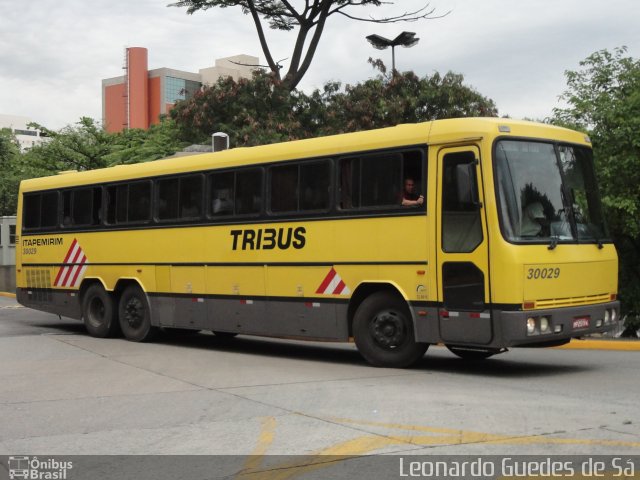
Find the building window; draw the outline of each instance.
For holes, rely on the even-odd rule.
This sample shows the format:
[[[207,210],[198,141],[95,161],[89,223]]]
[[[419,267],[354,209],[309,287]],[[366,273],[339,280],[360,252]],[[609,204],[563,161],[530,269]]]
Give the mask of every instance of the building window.
[[[175,77],[167,76],[165,79],[165,90],[164,94],[165,98],[165,103],[174,103],[179,100],[183,100],[191,98],[200,88],[201,84],[198,82],[183,79]]]
[[[16,243],[16,225],[9,225],[9,244],[11,245],[15,245]]]

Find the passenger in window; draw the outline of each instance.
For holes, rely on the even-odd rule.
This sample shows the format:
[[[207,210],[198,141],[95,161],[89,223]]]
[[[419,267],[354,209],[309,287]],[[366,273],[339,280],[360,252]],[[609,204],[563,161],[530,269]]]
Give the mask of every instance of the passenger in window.
[[[526,237],[543,236],[547,236],[546,231],[547,220],[544,214],[543,205],[539,202],[533,202],[526,206],[523,211],[521,227],[521,236]]]
[[[233,202],[231,198],[231,193],[230,189],[220,189],[215,191],[216,192],[212,207],[213,213],[217,215],[225,215],[233,213]]]
[[[401,206],[420,206],[424,204],[424,197],[416,192],[415,184],[415,180],[411,177],[407,177],[404,182],[404,187],[401,202]]]

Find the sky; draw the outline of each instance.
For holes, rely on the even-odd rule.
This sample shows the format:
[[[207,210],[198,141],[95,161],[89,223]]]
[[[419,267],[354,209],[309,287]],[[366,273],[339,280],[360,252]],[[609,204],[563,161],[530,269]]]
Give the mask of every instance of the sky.
[[[595,51],[627,45],[629,56],[640,57],[640,0],[431,0],[430,5],[440,15],[450,12],[444,18],[386,25],[352,21],[338,15],[330,17],[313,63],[299,87],[308,92],[331,80],[351,85],[377,75],[367,61],[368,57],[379,58],[391,67],[391,50],[375,51],[364,37],[373,33],[392,38],[403,31],[414,31],[421,41],[413,48],[396,48],[396,68],[401,71],[412,70],[421,76],[453,71],[464,75],[466,84],[495,101],[500,114],[516,118],[543,119],[551,115],[554,107],[562,106],[558,98],[566,88],[564,71],[580,69],[579,62]],[[102,120],[101,79],[122,75],[125,47],[146,47],[149,52],[149,69],[165,67],[194,72],[213,65],[216,58],[240,54],[257,55],[264,64],[264,58],[252,21],[237,8],[211,9],[187,16],[185,8],[167,7],[171,0],[31,0],[27,2],[0,0],[0,114],[25,116],[51,129],[60,129],[86,116]],[[364,17],[383,17],[417,9],[427,3],[421,0],[398,0],[379,8],[352,7],[350,13]],[[274,59],[290,57],[295,34],[267,30]],[[293,5],[303,5],[302,0],[292,0]]]

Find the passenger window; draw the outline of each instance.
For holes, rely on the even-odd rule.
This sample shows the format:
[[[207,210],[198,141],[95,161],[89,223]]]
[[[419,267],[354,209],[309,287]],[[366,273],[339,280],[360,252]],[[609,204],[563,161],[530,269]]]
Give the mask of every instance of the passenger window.
[[[236,172],[235,193],[235,202],[236,214],[242,215],[253,214],[260,214],[262,207],[262,170],[257,169],[253,170],[247,170]]]
[[[42,193],[42,204],[40,224],[41,228],[52,228],[58,226],[58,202],[59,196],[58,192]]]
[[[423,155],[418,149],[410,151],[365,155],[357,157],[340,159],[340,208],[344,210],[362,208],[396,208],[402,205],[405,194],[405,182],[412,184],[411,196],[424,198],[425,192],[421,190],[425,183]]]
[[[128,216],[127,221],[132,222],[145,222],[150,219],[151,207],[151,183],[147,181],[142,182],[129,184],[128,206]]]
[[[99,225],[101,221],[102,190],[99,186],[92,188],[85,188],[63,191],[63,197],[62,220],[62,226],[67,228],[75,226],[84,226]]]
[[[306,163],[300,165],[300,210],[305,211],[321,211],[329,209],[330,205],[330,199],[331,171],[329,161]]]
[[[295,212],[298,208],[298,165],[286,165],[284,166],[272,167],[270,170],[270,189],[271,195],[270,208],[271,212],[277,213],[282,212]]]
[[[158,219],[163,220],[196,219],[201,217],[202,201],[203,179],[201,175],[193,175],[185,177],[159,180],[157,186]]]
[[[150,220],[151,206],[151,182],[145,181],[113,186],[107,188],[107,213],[106,219],[108,224],[115,224],[137,222],[146,222]]]
[[[179,206],[179,180],[175,178],[171,179],[160,180],[157,182],[158,196],[158,220],[172,220],[178,218]]]
[[[270,212],[277,213],[307,211],[317,211],[328,210],[330,203],[330,188],[331,178],[329,161],[319,161],[314,162],[307,162],[294,165],[277,166],[270,169]]]
[[[59,196],[57,191],[37,194],[28,194],[23,197],[23,229],[34,229],[55,228],[58,224],[58,200]]]

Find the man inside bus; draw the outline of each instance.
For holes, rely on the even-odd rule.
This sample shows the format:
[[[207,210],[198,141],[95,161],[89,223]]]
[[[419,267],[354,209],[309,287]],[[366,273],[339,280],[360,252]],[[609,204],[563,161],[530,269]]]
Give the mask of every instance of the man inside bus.
[[[424,197],[416,192],[415,187],[415,182],[413,178],[407,177],[404,182],[404,187],[402,195],[401,206],[418,206],[423,205],[424,201]]]

